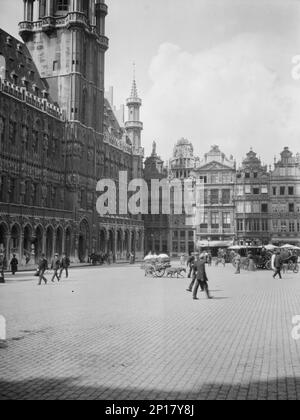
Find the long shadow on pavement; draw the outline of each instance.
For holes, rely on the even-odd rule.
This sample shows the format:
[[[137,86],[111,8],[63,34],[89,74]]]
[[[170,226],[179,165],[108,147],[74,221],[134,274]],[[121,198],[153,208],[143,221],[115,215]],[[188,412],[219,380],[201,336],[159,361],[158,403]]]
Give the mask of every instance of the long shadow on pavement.
[[[276,380],[251,382],[246,384],[210,383],[199,385],[199,389],[195,389],[182,391],[178,390],[146,389],[144,385],[142,389],[131,387],[108,387],[100,385],[86,386],[80,383],[80,378],[70,378],[59,379],[43,378],[31,379],[20,381],[8,381],[0,380],[0,400],[43,400],[47,399],[54,400],[84,400],[88,399],[101,400],[210,400],[275,400],[279,399],[286,400],[296,400],[300,398],[300,377],[281,377]]]

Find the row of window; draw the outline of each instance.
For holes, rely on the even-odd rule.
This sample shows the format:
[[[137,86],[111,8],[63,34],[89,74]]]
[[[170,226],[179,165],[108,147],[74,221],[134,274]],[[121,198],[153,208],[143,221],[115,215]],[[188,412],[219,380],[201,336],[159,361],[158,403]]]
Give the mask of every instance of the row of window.
[[[187,237],[189,241],[194,239],[194,231],[190,231],[182,230],[180,231],[173,231],[173,240],[186,240]]]
[[[217,229],[219,228],[221,223],[222,223],[223,228],[231,228],[232,219],[231,214],[230,212],[224,212],[220,214],[219,212],[203,212],[200,217],[200,227],[203,228],[207,228],[210,222],[211,227]]]
[[[282,196],[288,195],[290,196],[294,196],[295,194],[295,187],[293,186],[282,186],[278,187],[272,187],[272,192],[273,196],[279,195]]]
[[[298,220],[293,220],[289,221],[285,220],[273,220],[272,223],[272,229],[274,232],[285,233],[293,233],[300,232],[300,221]]]
[[[237,220],[237,231],[240,232],[248,231],[249,232],[261,232],[259,231],[265,232],[269,231],[269,221],[265,219],[260,220],[258,219],[249,219],[245,220]]]
[[[244,194],[251,194],[255,195],[264,194],[268,194],[269,190],[267,185],[257,186],[253,186],[249,184],[250,185],[237,185],[237,196],[244,196]]]

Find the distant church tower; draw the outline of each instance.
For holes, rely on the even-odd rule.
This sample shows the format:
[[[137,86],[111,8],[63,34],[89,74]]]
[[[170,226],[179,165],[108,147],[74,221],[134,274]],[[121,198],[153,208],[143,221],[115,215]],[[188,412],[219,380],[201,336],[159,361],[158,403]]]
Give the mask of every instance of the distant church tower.
[[[50,88],[52,99],[57,102],[64,111],[68,120],[79,122],[84,126],[94,129],[98,133],[103,133],[103,116],[104,90],[104,77],[105,53],[108,48],[108,39],[105,35],[105,20],[108,10],[104,0],[24,0],[24,21],[19,24],[20,34],[30,51],[34,61],[37,66],[42,78],[46,79]]]
[[[132,87],[130,98],[127,99],[128,115],[128,120],[125,124],[125,128],[135,150],[138,151],[141,147],[141,136],[143,128],[143,124],[140,120],[140,109],[142,105],[142,100],[138,96],[137,86],[135,78],[135,73],[134,75]]]

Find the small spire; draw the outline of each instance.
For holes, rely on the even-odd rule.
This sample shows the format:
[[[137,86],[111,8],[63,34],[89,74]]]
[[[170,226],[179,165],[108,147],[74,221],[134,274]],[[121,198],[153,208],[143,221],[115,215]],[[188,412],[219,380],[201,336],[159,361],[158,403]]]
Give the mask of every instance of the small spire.
[[[131,98],[138,98],[138,94],[136,82],[136,65],[134,61],[133,66],[133,81],[131,93]]]

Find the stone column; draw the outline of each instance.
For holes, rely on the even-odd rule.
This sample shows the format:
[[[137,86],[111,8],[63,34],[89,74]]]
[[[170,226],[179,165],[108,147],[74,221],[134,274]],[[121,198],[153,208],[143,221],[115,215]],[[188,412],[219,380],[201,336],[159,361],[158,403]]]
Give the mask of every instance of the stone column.
[[[143,258],[145,254],[145,233],[146,232],[142,231],[141,236],[141,248],[140,250],[141,252]]]
[[[33,0],[28,0],[27,5],[27,10],[26,21],[32,22],[33,20]]]
[[[66,247],[65,241],[66,243],[66,231],[67,230],[63,229],[62,238],[62,253],[66,252],[65,245]]]
[[[10,233],[8,233],[6,239],[6,255],[7,263],[9,266],[10,258],[10,253],[11,237]]]
[[[46,236],[46,232],[44,231],[43,231],[42,244],[42,253],[45,254],[46,254],[46,238],[47,240]]]
[[[172,232],[170,229],[168,236],[168,249],[169,247],[168,251],[171,258],[173,252],[172,245],[173,247],[172,240]]]
[[[47,0],[46,9],[46,16],[49,17],[53,15],[53,0]]]
[[[19,263],[22,264],[23,262],[24,252],[23,248],[24,242],[24,233],[22,232],[20,233],[19,242]]]
[[[113,247],[113,252],[116,259],[117,261],[117,250],[118,252],[117,248],[118,232],[117,230],[114,230],[113,238],[114,242]]]
[[[53,236],[52,251],[52,255],[51,257],[52,259],[57,251],[56,248],[56,246],[57,232],[55,231],[54,231]]]

